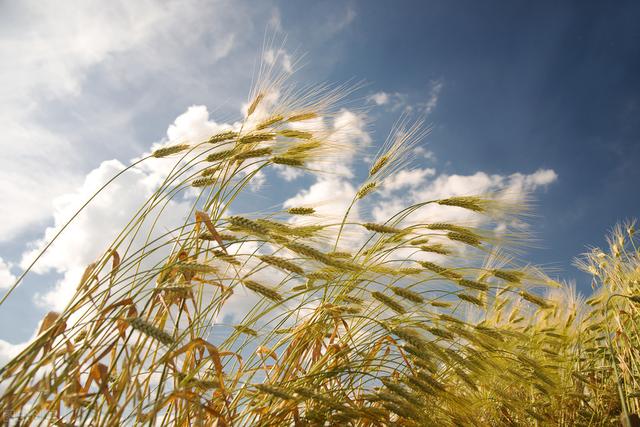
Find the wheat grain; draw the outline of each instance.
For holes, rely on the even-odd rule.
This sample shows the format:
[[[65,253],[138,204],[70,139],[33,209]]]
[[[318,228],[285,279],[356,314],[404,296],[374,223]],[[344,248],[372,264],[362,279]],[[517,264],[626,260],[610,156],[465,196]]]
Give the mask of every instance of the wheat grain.
[[[255,132],[257,133],[252,133],[242,136],[238,138],[238,144],[253,144],[261,142],[275,140],[276,134],[272,132]]]
[[[235,328],[239,333],[241,333],[256,337],[258,334],[256,331],[246,326],[242,325],[237,325],[233,327]]]
[[[174,340],[172,336],[163,330],[140,318],[129,318],[128,322],[132,328],[139,331],[148,336],[149,336],[166,345],[170,345],[173,344]]]
[[[487,291],[488,289],[488,284],[477,281],[465,279],[461,279],[456,282],[460,285],[464,287],[481,291]]]
[[[419,249],[426,252],[430,252],[442,255],[449,255],[453,252],[452,251],[441,244],[434,244],[430,245],[424,245],[419,247]]]
[[[239,216],[231,216],[226,219],[233,227],[243,231],[247,231],[255,234],[262,235],[268,235],[269,231],[267,228],[260,224],[247,218]]]
[[[457,241],[473,246],[477,247],[481,245],[482,241],[475,236],[471,234],[454,232],[448,232],[447,237],[451,240]]]
[[[426,330],[438,337],[448,340],[452,340],[454,339],[454,335],[442,329],[435,327],[427,327]]]
[[[202,177],[204,178],[200,178],[194,179],[191,183],[192,187],[199,188],[213,185],[217,182],[217,178],[213,177]]]
[[[511,283],[516,283],[516,284],[521,282],[525,275],[523,272],[514,270],[495,269],[491,273],[496,277]]]
[[[226,141],[231,140],[237,137],[238,133],[234,131],[227,131],[221,132],[210,137],[208,141],[207,142],[212,144]]]
[[[304,162],[302,160],[290,157],[280,156],[275,156],[270,159],[271,163],[282,165],[294,167],[300,167],[304,166]]]
[[[272,154],[272,149],[267,147],[268,148],[262,148],[248,151],[239,153],[233,156],[233,159],[238,161],[241,160],[245,160],[251,158],[268,156],[268,155]]]
[[[197,273],[213,273],[217,272],[217,268],[210,265],[193,262],[185,262],[183,263],[178,263],[177,266],[180,270],[184,272]]]
[[[210,162],[214,162],[222,160],[232,156],[237,152],[235,149],[227,149],[229,150],[225,150],[212,153],[208,155],[205,159],[205,161]]]
[[[313,134],[310,132],[296,130],[288,129],[284,129],[279,131],[278,130],[278,134],[284,137],[291,138],[307,140],[312,138]]]
[[[520,291],[519,295],[525,300],[530,302],[543,308],[549,308],[550,306],[544,299],[538,296],[525,291]]]
[[[275,397],[285,400],[293,400],[297,399],[291,394],[284,389],[279,387],[272,386],[265,384],[257,384],[253,386],[258,390],[263,393],[269,394]]]
[[[304,275],[304,270],[300,267],[293,263],[285,259],[279,257],[268,255],[258,256],[262,261],[266,263],[274,266],[283,270],[289,271],[297,274]]]
[[[182,144],[161,148],[156,150],[152,153],[152,157],[161,158],[169,156],[173,154],[177,154],[190,148],[189,144]]]
[[[462,293],[459,293],[455,295],[460,299],[478,306],[483,307],[484,303],[478,298],[471,295]]]
[[[308,120],[316,118],[319,118],[318,113],[314,112],[308,112],[306,113],[302,113],[290,116],[287,120],[289,122],[295,122]]]
[[[367,230],[379,233],[395,234],[403,232],[401,231],[403,230],[393,227],[374,223],[366,223],[362,225],[367,229]]]
[[[284,120],[284,117],[281,115],[275,115],[271,117],[262,122],[256,126],[256,130],[261,130],[271,126]]]
[[[394,300],[390,297],[383,294],[377,291],[371,293],[372,297],[379,301],[392,310],[400,314],[406,314],[406,309],[402,305]]]
[[[376,161],[371,168],[369,174],[370,176],[374,176],[377,173],[388,163],[390,159],[389,155],[385,155],[376,160]]]
[[[394,286],[391,287],[391,289],[395,294],[403,298],[415,303],[423,303],[424,299],[421,295],[417,293],[407,289]]]
[[[233,265],[241,265],[241,262],[237,260],[234,256],[230,255],[224,251],[222,250],[213,250],[212,253],[215,257]]]
[[[255,98],[249,105],[247,111],[247,117],[251,116],[255,111],[259,104],[261,102],[265,95],[263,93],[259,93]]]
[[[436,301],[431,301],[430,304],[431,305],[435,307],[437,307],[446,308],[451,307],[452,304],[448,302]]]
[[[441,275],[444,277],[454,280],[458,280],[462,279],[462,276],[444,267],[438,265],[434,263],[427,261],[419,261],[419,264],[425,268]]]
[[[287,209],[287,213],[294,215],[310,215],[315,213],[315,209],[310,207],[294,207],[292,208]]]
[[[404,267],[399,269],[398,268],[398,272],[403,275],[414,275],[422,273],[423,271],[422,269],[413,267]]]
[[[419,246],[427,243],[431,240],[428,238],[416,238],[418,239],[414,239],[409,243],[414,246]]]
[[[446,206],[452,206],[459,207],[473,211],[478,212],[484,212],[485,210],[482,204],[482,199],[477,197],[469,196],[460,196],[458,197],[453,197],[446,199],[439,200],[435,203]]]
[[[283,300],[282,296],[276,291],[272,289],[257,282],[249,280],[242,280],[243,285],[252,291],[261,295],[268,299],[272,300],[276,302],[279,302]]]
[[[203,177],[208,177],[215,174],[216,173],[221,170],[221,167],[218,165],[214,166],[212,166],[205,169],[201,171],[200,175]]]
[[[373,191],[374,191],[378,183],[374,182],[369,182],[360,188],[356,194],[356,198],[358,199],[362,199],[363,198]]]

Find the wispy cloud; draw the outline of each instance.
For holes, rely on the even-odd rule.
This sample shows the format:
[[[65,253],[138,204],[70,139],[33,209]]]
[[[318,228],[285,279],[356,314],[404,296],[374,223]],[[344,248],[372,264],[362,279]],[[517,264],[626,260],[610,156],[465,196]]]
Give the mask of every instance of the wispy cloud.
[[[430,81],[429,86],[429,91],[427,100],[422,102],[417,103],[418,110],[422,112],[425,116],[429,116],[436,108],[438,104],[440,96],[444,86],[444,83],[442,79]]]
[[[377,106],[384,107],[387,111],[394,112],[410,109],[409,100],[409,96],[406,94],[395,92],[391,93],[383,91],[379,91],[367,97],[367,101]]]
[[[388,111],[393,112],[403,111],[408,112],[415,111],[427,118],[437,107],[440,99],[441,94],[445,85],[443,78],[429,81],[426,100],[420,100],[416,101],[416,95],[409,96],[409,94],[398,92],[393,92],[379,91],[368,96],[367,101],[372,104],[384,108]]]
[[[357,15],[356,11],[353,4],[348,4],[343,11],[339,14],[329,19],[326,25],[326,32],[330,35],[336,34],[342,31],[348,26],[356,19]]]
[[[280,62],[283,70],[290,74],[294,71],[293,68],[293,62],[292,57],[285,49],[279,48],[281,49],[269,49],[265,51],[263,58],[266,64],[273,66],[278,62]]]

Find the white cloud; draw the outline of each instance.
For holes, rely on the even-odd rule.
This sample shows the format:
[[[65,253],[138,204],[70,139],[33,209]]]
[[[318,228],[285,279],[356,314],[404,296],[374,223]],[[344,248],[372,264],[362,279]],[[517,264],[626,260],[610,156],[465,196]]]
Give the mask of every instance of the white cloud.
[[[326,218],[337,219],[341,219],[349,205],[355,195],[356,191],[352,184],[346,180],[338,178],[327,177],[319,179],[307,189],[301,191],[293,197],[285,201],[284,208],[303,206],[313,206],[319,214]],[[355,215],[357,211],[355,209],[353,213]]]
[[[35,295],[38,304],[58,310],[62,310],[75,291],[76,286],[86,266],[99,258],[128,222],[136,211],[153,192],[163,176],[148,166],[132,169],[110,184],[107,190],[96,197],[92,202],[73,222],[35,265],[32,272],[42,274],[52,271],[63,274],[63,278],[57,282],[53,290]],[[93,195],[95,191],[112,177],[126,167],[117,160],[106,161],[88,174],[82,186],[74,192],[61,196],[54,200],[54,225],[46,230],[43,238],[32,244],[32,249],[24,254],[21,263],[24,269],[35,256],[73,214],[83,202]],[[190,204],[172,201],[167,204],[160,222],[154,230],[154,235],[161,234],[178,225]],[[151,230],[147,224],[136,240],[138,244]],[[149,218],[158,213],[157,209],[150,212]],[[162,160],[151,159],[153,162]]]
[[[429,90],[427,100],[413,104],[409,99],[409,95],[405,93],[395,92],[392,93],[383,91],[377,92],[367,97],[367,101],[378,106],[384,107],[389,111],[393,112],[402,110],[408,112],[416,110],[425,117],[430,115],[437,107],[441,93],[444,87],[444,81],[440,79],[429,81]]]
[[[160,159],[151,159],[127,173],[114,182],[104,194],[98,196],[42,258],[33,271],[40,274],[53,271],[64,275],[52,291],[37,296],[39,304],[61,310],[72,294],[86,265],[96,260],[130,218],[131,214],[153,193],[167,172],[168,165],[174,163]],[[436,175],[433,168],[400,171],[385,182],[379,194],[384,200],[373,207],[373,218],[383,222],[405,203],[460,195],[479,194],[505,189],[520,194],[552,183],[558,176],[551,170],[541,170],[529,175],[517,173],[510,176],[491,175],[481,172],[469,176],[451,175]],[[332,168],[318,167],[315,183],[284,202],[284,207],[303,206],[314,206],[320,214],[334,221],[341,218],[353,199],[356,189],[352,183],[354,153],[360,148],[370,144],[371,138],[366,130],[367,120],[365,115],[342,109],[329,126],[319,123],[315,125],[327,131],[327,140],[344,147],[341,159]],[[114,160],[105,162],[88,174],[80,188],[54,200],[54,225],[47,229],[42,239],[32,244],[32,249],[24,254],[21,262],[24,267],[75,211],[79,205],[89,198],[103,183],[125,167],[120,161]],[[200,142],[221,131],[238,128],[239,124],[218,123],[211,119],[205,106],[191,106],[168,127],[166,143]],[[155,228],[155,232],[163,232],[179,224],[184,213],[188,212],[189,200],[180,201],[172,200],[167,207],[161,221]],[[429,208],[429,219],[433,221],[452,212],[450,208],[438,206]],[[357,204],[352,210],[350,219],[357,220],[362,216]],[[265,177],[258,175],[254,180],[256,190],[264,184]],[[282,177],[293,179],[298,175],[279,170]],[[457,215],[467,215],[458,208]],[[151,230],[143,229],[141,237]]]
[[[282,165],[275,164],[271,166],[276,170],[278,175],[286,181],[290,182],[304,175],[304,172],[300,169],[290,167]]]
[[[436,157],[434,152],[423,147],[419,146],[414,149],[414,153],[417,155],[421,156],[427,160],[431,161],[432,162],[436,161]]]
[[[335,118],[333,124],[332,133],[328,138],[332,141],[340,145],[345,148],[340,153],[340,161],[336,161],[324,166],[323,171],[343,176],[349,178],[353,176],[353,171],[351,170],[354,154],[363,149],[371,144],[371,138],[366,129],[367,123],[367,118],[365,114],[354,112],[343,108]]]
[[[276,65],[280,60],[280,64],[285,72],[290,74],[293,73],[293,62],[292,57],[286,50],[281,48],[282,49],[269,49],[265,51],[263,58],[266,64],[271,65]]]
[[[268,22],[268,28],[270,28],[274,31],[278,33],[282,32],[283,28],[282,29],[281,15],[280,10],[277,8],[273,8],[271,12],[270,18]]]
[[[11,269],[11,264],[7,263],[0,256],[0,289],[11,287],[16,280],[16,276],[12,274]]]
[[[176,144],[185,143],[196,144],[206,140],[211,136],[224,131],[240,129],[241,123],[237,122],[232,124],[226,123],[218,123],[210,119],[210,117],[207,107],[203,105],[195,105],[188,108],[186,112],[177,117],[172,125],[170,125],[167,131],[167,136],[170,144]],[[261,171],[256,171],[258,165],[250,166],[243,168],[243,174],[248,175],[254,173],[252,180],[250,182],[250,189],[255,192],[261,189],[266,182],[266,175]],[[157,144],[152,148],[156,148],[161,144]]]
[[[407,111],[411,110],[411,106],[408,104],[409,96],[406,94],[398,92],[391,93],[382,91],[380,91],[367,97],[367,101],[374,104],[378,106],[384,106],[388,111],[395,112],[403,109]]]
[[[173,123],[168,127],[167,134],[168,139],[173,143],[196,143],[207,140],[210,136],[220,132],[234,129],[238,125],[233,125],[225,123],[217,123],[211,119],[207,107],[203,105],[193,105],[188,108],[187,111],[178,116]]]
[[[352,23],[357,17],[357,13],[352,4],[349,4],[340,15],[335,16],[329,19],[324,29],[326,33],[330,36],[339,33]]]
[[[217,61],[226,57],[230,54],[235,45],[236,34],[232,33],[228,33],[230,34],[222,35],[218,40],[216,44],[215,42],[211,57],[213,61]]]
[[[35,274],[42,274],[53,271],[64,275],[50,292],[36,295],[36,303],[61,311],[72,296],[86,266],[103,254],[113,240],[129,221],[133,215],[156,190],[175,163],[171,160],[151,158],[127,172],[109,185],[106,190],[95,198],[91,203],[71,224],[32,269]],[[74,191],[54,199],[53,219],[55,224],[47,229],[42,238],[30,244],[31,248],[22,255],[21,265],[24,269],[71,216],[75,213],[79,206],[91,197],[97,189],[126,167],[118,159],[103,162],[86,176],[82,185]],[[239,129],[240,123],[218,123],[210,119],[206,106],[191,106],[168,127],[166,139],[152,146],[152,150],[164,145],[184,143],[197,143],[207,139],[212,135],[230,129]],[[147,214],[148,219],[160,214],[158,223],[150,230],[150,220],[146,221],[134,242],[133,248],[142,247],[143,241],[149,235],[157,236],[179,226],[190,209],[194,192],[187,192],[184,199],[175,198]],[[266,176],[260,170],[250,181],[250,190],[257,191],[266,183]],[[248,166],[243,172],[248,175],[256,170]]]
[[[429,179],[435,172],[431,169],[425,169],[430,172],[421,174],[414,171],[413,176],[407,171],[400,171],[399,175],[403,175],[407,178],[412,177],[412,184],[413,190],[408,194],[399,194],[398,189],[402,189],[401,185],[394,186],[396,191],[386,200],[373,208],[373,215],[376,221],[385,221],[397,212],[398,208],[407,202],[414,203],[457,196],[481,195],[486,194],[501,194],[514,203],[524,201],[527,194],[552,183],[557,179],[557,175],[553,170],[541,169],[531,174],[515,173],[507,176],[498,174],[490,175],[484,172],[478,172],[472,175],[455,175],[441,174]],[[443,221],[455,221],[475,226],[483,222],[486,218],[464,209],[437,205],[429,205],[420,209],[412,219],[416,221],[438,222]],[[406,179],[399,183],[410,181]]]
[[[390,99],[390,95],[387,93],[382,91],[374,94],[369,97],[368,99],[373,102],[378,106],[387,104],[388,103]]]
[[[414,188],[423,184],[426,178],[435,175],[436,171],[432,168],[420,169],[422,168],[412,169],[413,170],[407,169],[401,170],[387,178],[384,182],[382,194],[387,195],[392,192],[409,187]]]
[[[132,169],[116,180],[83,211],[37,263],[31,271],[41,274],[53,271],[63,274],[63,278],[57,282],[53,290],[36,296],[38,304],[58,310],[62,309],[73,294],[85,267],[99,257],[128,222],[133,214],[158,187],[175,162],[165,159],[149,159],[138,167]],[[54,224],[45,231],[43,238],[31,244],[32,248],[23,255],[21,264],[24,268],[84,202],[90,198],[99,187],[126,167],[118,159],[104,162],[86,176],[82,185],[77,190],[55,198],[53,214]],[[153,146],[188,142],[196,143],[206,139],[213,134],[236,127],[237,124],[219,124],[209,119],[207,108],[203,106],[191,106],[169,126],[167,131],[168,141]],[[190,201],[171,200],[168,204],[153,232],[158,235],[178,226],[191,205]],[[136,242],[141,245],[140,239],[146,238],[150,228],[143,228]],[[160,212],[156,209],[148,214],[149,219]]]
[[[20,353],[25,346],[29,343],[27,342],[23,343],[15,344],[10,343],[1,339],[0,340],[0,367],[4,366],[4,364]]]
[[[558,177],[555,171],[548,169],[539,169],[534,173],[529,175],[525,175],[518,173],[511,175],[512,182],[518,186],[526,190],[534,189],[538,187],[545,187],[556,181]]]
[[[427,116],[431,114],[434,111],[438,104],[440,94],[444,86],[444,82],[441,80],[431,80],[430,85],[429,96],[426,102],[419,104],[420,110]]]
[[[311,165],[316,171],[316,183],[309,188],[300,192],[295,196],[285,202],[285,207],[297,206],[320,203],[320,209],[334,218],[338,212],[344,213],[348,204],[355,194],[355,189],[347,179],[353,177],[352,165],[355,153],[371,143],[371,138],[366,129],[367,119],[365,115],[342,109],[334,119],[327,140],[342,147],[339,161],[334,160],[328,164]]]

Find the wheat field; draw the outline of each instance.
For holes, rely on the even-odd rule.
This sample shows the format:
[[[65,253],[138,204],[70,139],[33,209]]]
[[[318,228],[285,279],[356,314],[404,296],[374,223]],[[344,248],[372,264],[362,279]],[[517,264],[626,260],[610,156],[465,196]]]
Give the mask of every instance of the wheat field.
[[[531,211],[528,202],[505,193],[456,196],[400,207],[385,223],[363,222],[349,214],[355,206],[366,204],[393,175],[411,162],[412,150],[429,132],[421,120],[399,119],[348,208],[327,219],[312,204],[243,214],[232,208],[261,170],[275,167],[312,171],[331,170],[348,148],[321,125],[334,116],[354,87],[325,85],[294,88],[283,74],[263,66],[239,128],[212,135],[207,139],[163,147],[131,164],[128,170],[146,162],[162,162],[166,177],[97,260],[88,266],[65,310],[45,315],[36,338],[0,370],[0,419],[8,425],[105,426],[127,425],[232,426],[353,426],[638,425],[640,409],[640,258],[634,222],[622,223],[611,232],[608,248],[591,250],[576,263],[592,276],[594,293],[586,300],[570,285],[550,278],[543,270],[520,260],[531,236],[520,225]],[[483,217],[482,227],[454,220],[425,223],[417,213],[437,205]],[[177,228],[158,231],[155,225],[186,192],[196,195]],[[226,323],[228,305],[233,303],[241,321]],[[18,282],[1,300],[7,305]]]

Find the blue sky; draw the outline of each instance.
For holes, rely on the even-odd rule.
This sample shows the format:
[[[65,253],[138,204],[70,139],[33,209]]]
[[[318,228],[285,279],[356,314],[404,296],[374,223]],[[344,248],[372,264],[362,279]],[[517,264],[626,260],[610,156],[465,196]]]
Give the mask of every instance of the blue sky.
[[[606,231],[618,221],[639,215],[640,201],[635,187],[640,178],[640,120],[640,4],[631,1],[608,4],[600,2],[352,1],[276,2],[213,1],[3,2],[0,6],[0,113],[2,155],[0,159],[0,275],[0,289],[20,273],[23,255],[37,245],[46,229],[64,218],[66,201],[80,199],[87,182],[118,170],[112,158],[124,163],[173,135],[188,135],[189,125],[201,130],[237,120],[249,89],[268,25],[288,35],[280,60],[304,55],[295,79],[304,83],[364,81],[365,85],[347,104],[363,121],[352,120],[355,141],[371,144],[373,152],[403,110],[425,115],[433,130],[414,166],[423,176],[417,191],[483,185],[487,188],[517,185],[535,192],[537,216],[530,220],[540,248],[529,251],[527,260],[553,268],[553,275],[577,281],[578,290],[589,292],[587,280],[570,262],[589,246],[603,245]],[[71,258],[96,257],[91,245],[73,246],[82,253],[51,259],[19,288],[0,312],[0,353],[29,338],[41,317],[56,305],[42,296],[61,291],[56,286],[78,262]],[[288,199],[319,182],[309,175],[292,181],[269,175],[264,189],[274,192],[273,200]],[[355,158],[352,173],[361,176],[366,166]],[[258,191],[254,198],[268,206],[270,200]],[[100,234],[94,243],[100,251],[109,242],[99,243]]]

